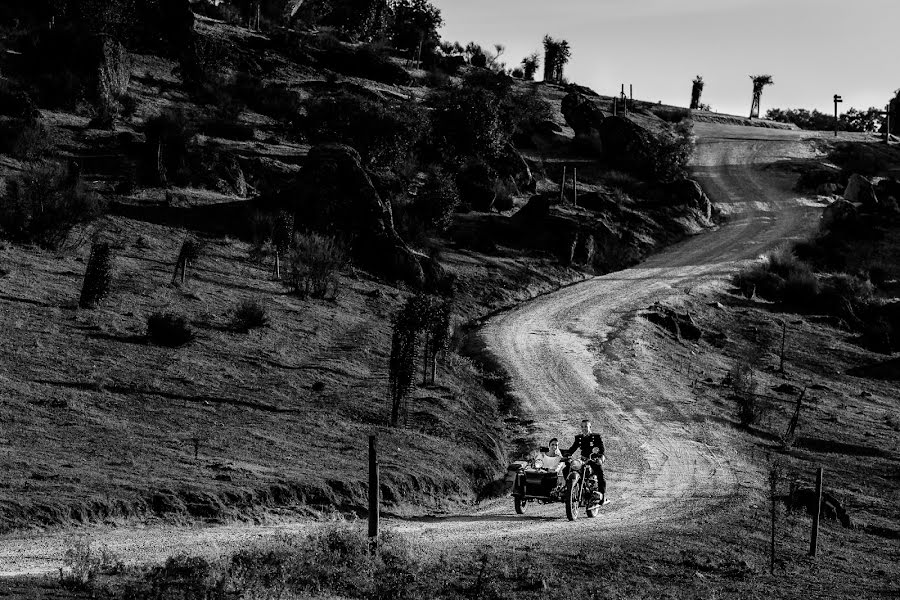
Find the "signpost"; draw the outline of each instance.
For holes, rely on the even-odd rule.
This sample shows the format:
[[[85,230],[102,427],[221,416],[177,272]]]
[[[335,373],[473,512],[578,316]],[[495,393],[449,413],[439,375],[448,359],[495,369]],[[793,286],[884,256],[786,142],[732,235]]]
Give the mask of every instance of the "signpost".
[[[833,98],[834,100],[834,119],[835,117],[834,126],[834,134],[836,138],[838,135],[838,103],[842,103],[842,96],[835,94]]]

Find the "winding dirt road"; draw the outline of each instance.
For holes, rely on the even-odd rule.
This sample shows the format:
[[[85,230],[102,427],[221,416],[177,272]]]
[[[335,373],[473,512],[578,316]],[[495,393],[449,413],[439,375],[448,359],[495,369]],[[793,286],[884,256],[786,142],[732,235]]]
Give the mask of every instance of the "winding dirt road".
[[[675,301],[688,290],[716,283],[740,262],[814,228],[823,205],[793,193],[794,175],[766,166],[785,159],[815,157],[815,137],[803,132],[699,123],[694,127],[699,139],[693,171],[707,193],[729,217],[728,223],[715,231],[699,235],[652,257],[636,268],[595,278],[534,300],[489,322],[482,335],[510,373],[525,416],[534,420],[537,440],[554,436],[571,440],[582,417],[591,417],[607,443],[607,471],[613,503],[604,508],[600,518],[566,523],[562,505],[530,506],[525,516],[514,516],[510,499],[495,500],[470,515],[396,522],[392,525],[441,546],[513,542],[541,542],[556,536],[592,535],[597,529],[624,536],[638,528],[657,528],[704,513],[734,497],[741,485],[756,485],[757,468],[720,443],[690,414],[691,390],[670,375],[671,366],[660,362],[641,334],[646,324],[636,313],[659,300]],[[305,524],[274,527],[224,526],[196,530],[168,528],[99,530],[91,535],[95,543],[104,543],[129,562],[153,561],[178,551],[206,553],[278,531],[302,529]],[[0,576],[58,570],[72,534],[0,537]]]

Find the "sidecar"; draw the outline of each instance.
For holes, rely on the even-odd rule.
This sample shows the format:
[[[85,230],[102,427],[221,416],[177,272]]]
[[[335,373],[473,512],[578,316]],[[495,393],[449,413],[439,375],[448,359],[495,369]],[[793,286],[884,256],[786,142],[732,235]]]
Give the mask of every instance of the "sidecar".
[[[566,479],[563,474],[563,463],[556,469],[544,469],[540,461],[540,459],[531,463],[526,463],[522,461],[510,465],[509,469],[514,475],[512,490],[516,514],[523,514],[528,503],[534,501],[545,503],[559,502],[564,501],[564,495],[566,488]]]

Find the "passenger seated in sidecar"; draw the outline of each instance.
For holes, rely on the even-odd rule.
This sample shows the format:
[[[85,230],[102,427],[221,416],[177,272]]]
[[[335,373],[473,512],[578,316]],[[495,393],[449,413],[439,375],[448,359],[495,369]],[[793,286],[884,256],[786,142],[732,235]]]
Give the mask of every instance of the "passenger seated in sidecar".
[[[550,439],[549,446],[545,449],[541,447],[542,454],[539,458],[542,468],[548,471],[558,471],[564,466],[562,462],[563,456],[559,448],[559,442],[557,438]]]

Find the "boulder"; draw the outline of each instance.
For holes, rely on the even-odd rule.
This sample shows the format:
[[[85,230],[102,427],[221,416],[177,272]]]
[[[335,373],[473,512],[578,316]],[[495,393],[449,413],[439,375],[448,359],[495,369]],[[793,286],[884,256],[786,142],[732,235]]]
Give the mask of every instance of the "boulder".
[[[827,196],[836,195],[840,193],[840,188],[839,184],[835,183],[823,183],[816,187],[816,194],[821,195]]]
[[[842,224],[857,219],[858,215],[858,208],[852,203],[843,199],[838,199],[823,210],[821,225],[824,229],[829,229],[837,224]]]
[[[694,321],[689,313],[680,313],[672,308],[657,303],[649,310],[641,315],[648,320],[662,327],[674,335],[675,339],[682,340],[696,341],[700,340],[703,334],[702,330]]]
[[[715,212],[714,208],[709,198],[703,191],[699,183],[694,180],[688,179],[681,179],[673,182],[668,186],[674,201],[677,205],[686,206],[699,212],[700,216],[707,221],[711,220]]]
[[[279,195],[278,203],[283,207],[294,211],[297,224],[348,240],[353,258],[363,268],[393,281],[403,281],[420,287],[426,280],[418,258],[400,237],[394,228],[390,203],[380,197],[362,164],[359,154],[351,147],[339,144],[326,144],[311,148],[297,184]]]
[[[853,174],[850,177],[843,196],[844,200],[853,203],[858,203],[868,208],[877,207],[878,201],[874,186],[868,179],[858,174]]]
[[[597,137],[600,126],[606,115],[589,100],[585,95],[573,90],[564,97],[561,104],[561,111],[567,123],[575,132],[577,137]]]
[[[639,154],[641,150],[650,146],[650,133],[644,129],[628,117],[612,116],[604,119],[599,128],[599,135],[604,155],[617,162],[626,162]]]

